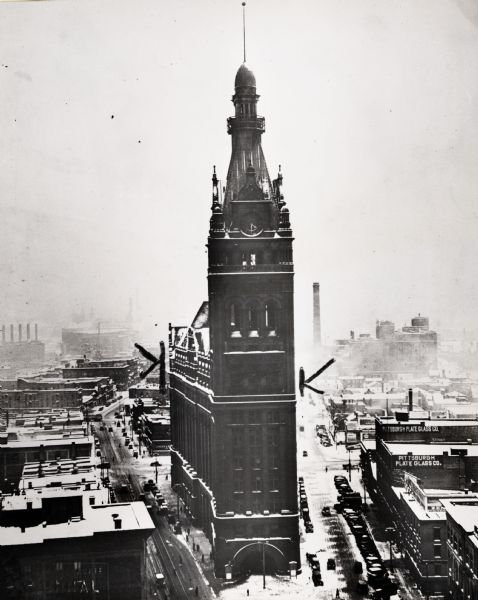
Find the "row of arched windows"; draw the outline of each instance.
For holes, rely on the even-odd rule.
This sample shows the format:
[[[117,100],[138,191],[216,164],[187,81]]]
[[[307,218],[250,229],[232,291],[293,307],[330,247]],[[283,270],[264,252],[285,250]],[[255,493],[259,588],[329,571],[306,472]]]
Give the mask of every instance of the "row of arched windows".
[[[292,250],[288,248],[284,248],[279,250],[269,248],[262,250],[236,250],[232,252],[211,251],[210,256],[210,266],[223,265],[233,265],[252,266],[272,264],[292,264]]]
[[[265,301],[251,301],[245,304],[239,301],[230,303],[227,310],[227,317],[229,333],[231,337],[257,337],[266,336],[270,337],[278,335],[281,308],[279,303],[275,300],[270,299]]]

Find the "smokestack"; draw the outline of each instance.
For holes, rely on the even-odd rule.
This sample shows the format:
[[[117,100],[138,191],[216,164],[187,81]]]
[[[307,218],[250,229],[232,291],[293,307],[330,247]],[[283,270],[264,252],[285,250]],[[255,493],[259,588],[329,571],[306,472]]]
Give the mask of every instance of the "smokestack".
[[[38,324],[35,324],[35,341],[38,341]]]
[[[18,325],[18,341],[21,342],[22,340],[22,325],[20,322]]]
[[[315,351],[321,346],[321,326],[320,303],[320,284],[316,281],[313,285],[313,345]]]
[[[350,339],[353,341],[355,338],[355,334],[353,330],[351,330],[350,333]]]
[[[10,324],[10,342],[14,342],[14,328],[13,324]]]
[[[409,412],[412,412],[413,408],[413,392],[412,388],[409,388],[408,393],[409,408]]]
[[[27,341],[30,341],[30,323],[27,323],[26,330]]]
[[[5,325],[2,325],[2,344],[5,344],[6,342],[6,329]]]

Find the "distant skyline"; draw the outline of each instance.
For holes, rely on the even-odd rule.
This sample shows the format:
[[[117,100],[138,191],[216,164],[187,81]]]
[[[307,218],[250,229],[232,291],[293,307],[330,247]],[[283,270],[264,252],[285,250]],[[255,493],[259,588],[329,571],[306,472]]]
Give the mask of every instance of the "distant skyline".
[[[242,2],[137,0],[60,0],[56,2],[0,2],[0,201],[0,321],[66,323],[74,312],[93,307],[97,315],[120,319],[127,315],[129,296],[137,297],[145,330],[155,333],[155,322],[165,337],[168,322],[188,324],[207,295],[206,250],[213,164],[224,181],[231,151],[225,120],[234,113],[231,99],[235,74],[242,60]],[[431,327],[478,328],[478,200],[478,8],[472,0],[409,0],[381,3],[371,0],[305,0],[293,1],[251,0],[247,3],[247,60],[256,75],[260,114],[267,120],[263,148],[272,178],[282,164],[285,194],[295,238],[297,351],[312,341],[312,282],[321,283],[322,334],[328,340],[374,330],[375,319],[392,319],[399,328],[419,312],[429,317]]]

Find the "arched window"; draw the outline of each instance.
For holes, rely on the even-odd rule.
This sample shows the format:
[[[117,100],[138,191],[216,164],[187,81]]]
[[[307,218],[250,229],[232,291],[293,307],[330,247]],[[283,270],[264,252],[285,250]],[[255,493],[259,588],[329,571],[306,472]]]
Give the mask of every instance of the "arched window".
[[[265,328],[268,336],[273,337],[277,335],[278,319],[278,309],[277,305],[273,302],[268,301],[265,305]]]
[[[259,337],[258,328],[258,311],[257,307],[253,306],[249,306],[247,310],[247,321],[248,337]]]
[[[229,323],[230,333],[231,337],[241,337],[241,333],[240,328],[241,330],[240,315],[240,308],[236,303],[232,303],[229,308]]]

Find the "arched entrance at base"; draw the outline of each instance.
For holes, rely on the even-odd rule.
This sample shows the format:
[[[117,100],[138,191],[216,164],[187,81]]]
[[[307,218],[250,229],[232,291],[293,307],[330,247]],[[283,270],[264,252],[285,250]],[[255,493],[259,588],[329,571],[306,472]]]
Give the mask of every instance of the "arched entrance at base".
[[[232,569],[234,573],[246,573],[261,574],[265,571],[266,574],[271,575],[281,572],[286,572],[289,566],[285,556],[279,548],[270,542],[264,542],[258,541],[245,545],[236,552],[231,561]]]

